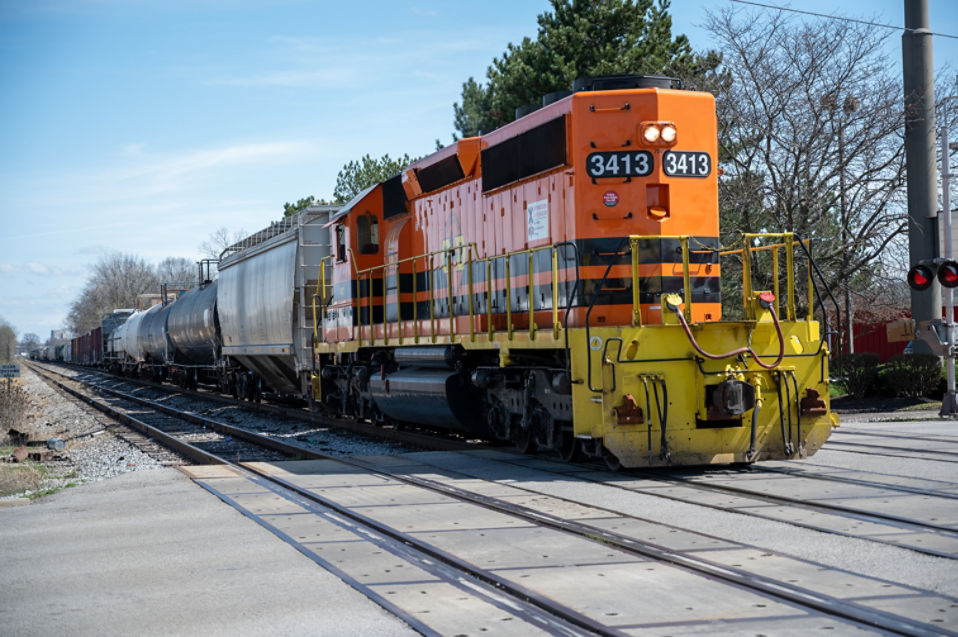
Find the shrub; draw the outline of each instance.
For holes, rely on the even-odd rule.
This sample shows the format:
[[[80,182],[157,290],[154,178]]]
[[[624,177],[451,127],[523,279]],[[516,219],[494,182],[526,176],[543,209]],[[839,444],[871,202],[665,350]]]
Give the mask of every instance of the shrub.
[[[895,356],[886,363],[883,375],[890,392],[896,396],[915,397],[933,396],[938,390],[941,382],[942,366],[940,359],[936,356],[931,354],[912,354]]]
[[[8,388],[6,382],[0,379],[0,441],[4,440],[9,429],[22,427],[22,422],[26,416],[29,405],[29,395],[21,386],[13,384]]]
[[[28,490],[35,491],[40,488],[43,478],[43,474],[32,462],[22,464],[8,464],[0,465],[0,497],[21,493]]]
[[[879,356],[873,353],[856,353],[837,356],[833,368],[839,375],[848,393],[859,399],[863,398],[872,393],[878,377]]]

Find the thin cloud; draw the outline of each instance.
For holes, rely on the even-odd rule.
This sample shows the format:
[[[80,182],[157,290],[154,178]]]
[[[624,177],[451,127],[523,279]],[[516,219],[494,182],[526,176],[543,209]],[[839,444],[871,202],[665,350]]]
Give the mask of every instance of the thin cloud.
[[[58,276],[64,274],[61,268],[54,266],[49,266],[45,264],[33,261],[25,263],[25,266],[28,270],[36,274],[49,275],[54,275]]]
[[[357,78],[351,71],[340,69],[331,69],[323,71],[283,71],[267,72],[256,76],[217,79],[209,80],[206,84],[213,85],[230,86],[247,88],[252,87],[287,87],[340,88],[343,84],[355,82]]]
[[[301,141],[281,141],[277,142],[256,143],[233,145],[217,148],[187,151],[178,155],[151,157],[145,154],[143,163],[121,176],[125,178],[152,176],[159,179],[180,177],[190,174],[235,164],[254,162],[271,159],[301,155],[308,151],[310,145]]]
[[[441,65],[458,79],[461,69],[455,62],[456,56],[464,53],[487,52],[491,56],[500,53],[502,47],[495,37],[462,37],[437,39],[433,32],[409,31],[401,34],[368,38],[360,48],[354,39],[321,37],[275,36],[268,38],[269,55],[275,68],[243,75],[216,77],[204,80],[207,85],[243,88],[276,87],[288,87],[344,90],[368,85],[369,69],[378,69],[377,74],[400,73],[406,74],[412,67]],[[435,15],[428,12],[422,11],[422,15]]]

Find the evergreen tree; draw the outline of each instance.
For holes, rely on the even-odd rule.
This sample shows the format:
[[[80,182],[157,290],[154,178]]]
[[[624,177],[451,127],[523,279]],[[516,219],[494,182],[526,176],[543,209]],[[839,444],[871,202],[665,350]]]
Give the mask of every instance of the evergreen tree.
[[[375,160],[367,154],[357,161],[351,161],[344,165],[338,174],[333,197],[336,203],[345,203],[366,188],[389,179],[417,160],[405,154],[400,158],[393,159],[387,154]]]
[[[509,44],[501,58],[495,58],[487,71],[487,85],[481,85],[471,77],[463,84],[462,104],[454,103],[454,122],[458,135],[466,137],[489,131],[513,120],[516,107],[539,103],[544,94],[570,88],[577,77],[618,74],[645,74],[675,76],[696,85],[704,75],[716,68],[720,60],[718,54],[710,52],[703,56],[694,54],[685,35],[672,36],[668,0],[593,0],[551,0],[553,11],[538,15],[538,34],[536,40],[525,37],[519,45]]]

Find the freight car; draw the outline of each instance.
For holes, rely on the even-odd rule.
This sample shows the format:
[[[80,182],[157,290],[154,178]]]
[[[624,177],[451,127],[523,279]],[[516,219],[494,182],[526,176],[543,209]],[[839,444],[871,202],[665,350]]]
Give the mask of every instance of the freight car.
[[[331,285],[319,288],[313,395],[333,411],[384,422],[419,423],[456,429],[485,438],[511,440],[522,450],[548,449],[570,460],[580,454],[604,458],[613,466],[728,463],[814,454],[837,423],[828,406],[827,350],[812,314],[811,271],[806,243],[791,235],[746,235],[736,248],[720,247],[717,199],[717,132],[713,96],[674,88],[668,78],[617,76],[578,80],[572,93],[547,96],[540,108],[482,137],[463,139],[419,161],[395,177],[362,192],[332,218],[334,251],[322,264],[333,273]],[[724,268],[741,272],[739,320],[722,320],[721,275]],[[754,269],[763,263],[773,271],[774,290],[753,290]],[[808,282],[804,318],[796,301],[795,277]]]
[[[735,246],[719,245],[717,136],[714,100],[711,94],[677,89],[668,77],[610,76],[577,81],[572,91],[546,96],[541,107],[525,109],[515,122],[482,136],[460,140],[362,192],[342,207],[316,206],[257,233],[223,252],[218,280],[185,293],[172,304],[133,314],[110,333],[107,362],[116,369],[170,379],[188,387],[206,382],[253,401],[265,394],[305,397],[333,413],[382,423],[454,429],[470,436],[509,441],[524,451],[546,450],[568,460],[585,455],[604,459],[613,467],[749,462],[812,455],[838,424],[828,405],[828,350],[814,318],[813,268],[808,242],[790,234],[743,235]],[[737,289],[737,300],[722,297],[724,273],[727,289]],[[771,289],[756,289],[755,280],[764,280]]]

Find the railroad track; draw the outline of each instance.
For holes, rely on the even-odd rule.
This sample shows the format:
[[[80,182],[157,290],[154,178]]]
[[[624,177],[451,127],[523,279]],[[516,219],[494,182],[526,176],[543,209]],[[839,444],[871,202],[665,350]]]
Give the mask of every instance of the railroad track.
[[[958,559],[958,528],[928,520],[835,504],[814,498],[824,496],[820,492],[810,496],[792,497],[771,491],[788,492],[792,487],[783,483],[767,485],[766,490],[706,482],[711,478],[724,478],[745,484],[757,474],[768,473],[794,478],[853,485],[874,490],[857,496],[864,500],[881,496],[883,492],[894,491],[923,498],[922,508],[932,514],[944,507],[935,507],[934,498],[940,498],[946,502],[957,499],[955,494],[903,487],[895,488],[879,483],[820,475],[809,475],[803,470],[774,469],[753,466],[749,468],[712,470],[697,474],[682,475],[673,471],[631,471],[628,475],[639,479],[609,480],[606,476],[594,477],[577,474],[578,479],[652,497],[780,523],[827,534],[864,540],[946,559]],[[511,462],[520,466],[524,463],[520,460]],[[824,494],[826,499],[834,495]]]
[[[756,474],[777,472],[800,480],[809,480],[840,483],[875,490],[870,496],[899,492],[928,499],[927,510],[936,511],[933,498],[958,499],[958,494],[850,478],[812,474],[803,469],[769,468],[762,465],[754,465],[744,469],[718,469],[696,474],[655,471],[636,471],[631,474],[646,478],[647,484],[629,486],[629,490],[723,511],[733,510],[741,514],[761,519],[783,522],[802,528],[845,537],[863,538],[875,542],[939,557],[958,559],[958,554],[953,547],[958,546],[958,531],[955,527],[909,517],[871,511],[824,501],[835,496],[829,493],[817,493],[812,490],[812,496],[788,496],[796,489],[786,484],[760,490],[739,486],[750,481]],[[180,393],[165,386],[148,383],[144,385],[169,393]],[[781,505],[788,508],[771,510],[766,506],[756,510],[756,503]],[[718,484],[714,481],[726,478],[734,480],[736,484]],[[731,497],[717,500],[706,494],[727,495]],[[670,486],[667,492],[649,484]],[[795,510],[811,512],[815,515],[795,514]],[[422,434],[413,434],[415,442],[420,443]],[[249,403],[228,401],[246,408]]]
[[[943,634],[958,601],[848,574],[859,590],[880,587],[883,593],[917,600],[907,612],[888,613],[862,592],[853,599],[838,597],[809,579],[824,566],[794,562],[789,581],[743,568],[742,550],[753,553],[760,550],[701,535],[703,547],[689,549],[642,537],[653,522],[593,506],[540,496],[516,502],[523,489],[457,475],[449,470],[439,472],[405,457],[375,461],[337,458],[299,448],[290,451],[316,460],[311,463],[237,462],[173,436],[168,428],[151,433],[166,443],[167,436],[191,460],[219,466],[189,469],[198,483],[426,634],[450,633],[449,600],[475,610],[468,620],[488,629],[523,626],[553,634],[614,634],[654,628],[665,632],[700,625],[715,612],[696,609],[703,600],[737,600],[724,614],[724,624],[732,633],[765,617],[773,628],[866,628],[896,634]],[[666,603],[653,587],[645,591],[653,606],[637,605],[639,589],[619,584],[649,572],[680,588],[690,587],[700,593]],[[445,602],[431,606],[409,591],[416,588],[425,598],[430,591]],[[212,429],[224,425],[190,414],[188,419]],[[554,513],[557,504],[576,507],[571,515]],[[732,564],[714,556],[723,550],[736,555]],[[259,434],[227,430],[259,442]],[[138,409],[157,403],[137,398]],[[783,558],[764,551],[762,558]],[[648,615],[667,619],[649,622]]]
[[[408,429],[379,426],[370,423],[343,418],[336,418],[304,409],[265,403],[257,403],[239,400],[216,392],[205,390],[187,390],[172,385],[113,375],[103,370],[76,366],[64,366],[83,377],[73,377],[56,368],[31,362],[32,368],[40,368],[59,376],[90,383],[95,378],[113,383],[121,383],[157,391],[172,396],[181,396],[218,405],[235,407],[245,411],[267,416],[281,417],[285,421],[293,421],[332,429],[366,438],[397,443],[412,448],[439,450],[464,450],[478,447],[483,443],[442,432],[422,432]]]
[[[153,453],[159,448],[174,451],[180,462],[165,460],[164,464],[182,464],[186,461],[215,464],[228,457],[244,461],[277,459],[292,457],[314,457],[311,450],[301,445],[279,441],[264,435],[173,408],[123,392],[104,387],[96,387],[99,397],[70,385],[86,385],[82,382],[68,377],[65,382],[58,380],[45,368],[31,366],[32,371],[48,383],[117,420],[132,431],[125,439],[147,453]]]
[[[950,451],[932,451],[907,447],[891,447],[884,445],[873,444],[857,442],[835,441],[830,440],[828,444],[829,450],[843,452],[898,458],[906,457],[911,459],[950,463],[958,463],[958,452]]]

